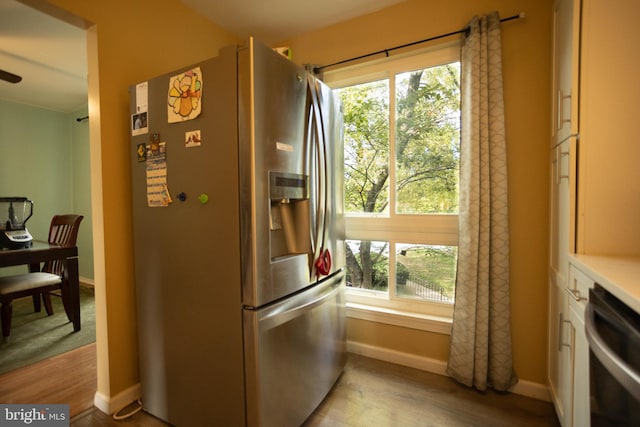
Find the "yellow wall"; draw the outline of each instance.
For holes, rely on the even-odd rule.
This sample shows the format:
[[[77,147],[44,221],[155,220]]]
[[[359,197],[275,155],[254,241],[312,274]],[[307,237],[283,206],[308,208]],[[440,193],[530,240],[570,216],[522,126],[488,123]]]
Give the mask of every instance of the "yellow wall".
[[[505,106],[509,176],[511,268],[512,324],[515,369],[520,379],[546,384],[546,352],[548,193],[547,163],[550,132],[551,22],[552,0],[539,1],[521,0],[411,0],[373,14],[302,35],[282,43],[292,48],[294,62],[322,65],[446,33],[463,28],[473,15],[481,15],[497,10],[502,18],[526,12],[526,19],[504,23],[502,27]],[[448,358],[448,336],[368,322],[363,320],[348,319],[348,339],[363,343],[441,360]]]
[[[131,213],[129,129],[129,101],[128,86],[216,55],[219,48],[238,42],[237,38],[213,24],[177,0],[88,0],[84,1],[64,0],[51,0],[52,7],[40,1],[25,1],[57,17],[66,18],[59,8],[96,26],[88,32],[89,102],[94,229],[96,298],[98,323],[97,337],[98,355],[98,392],[107,398],[112,397],[138,383],[137,354]],[[78,20],[66,19],[74,24]]]
[[[49,0],[53,4],[96,26],[88,32],[92,167],[97,312],[99,325],[97,337],[99,355],[98,392],[111,398],[138,382],[132,254],[129,157],[129,85],[216,55],[218,48],[238,41],[234,36],[213,25],[176,0],[85,0]],[[512,309],[515,367],[521,378],[540,383],[545,383],[547,216],[547,155],[549,124],[551,1],[501,0],[413,0],[371,15],[301,36],[287,42],[293,49],[295,62],[323,64],[462,28],[473,15],[498,10],[503,17],[525,10],[527,17],[524,21],[506,23],[503,27],[505,93],[510,189]],[[449,350],[446,337],[351,319],[348,325],[349,339],[443,360]],[[42,7],[42,2],[26,1]]]

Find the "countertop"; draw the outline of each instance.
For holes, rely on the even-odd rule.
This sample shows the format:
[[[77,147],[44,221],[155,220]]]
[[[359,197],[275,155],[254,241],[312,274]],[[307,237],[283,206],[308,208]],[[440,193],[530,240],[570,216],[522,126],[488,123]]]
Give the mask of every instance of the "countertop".
[[[640,257],[630,257],[608,256],[576,254],[570,254],[570,262],[581,270],[597,283],[602,286],[627,305],[638,313],[640,313]]]

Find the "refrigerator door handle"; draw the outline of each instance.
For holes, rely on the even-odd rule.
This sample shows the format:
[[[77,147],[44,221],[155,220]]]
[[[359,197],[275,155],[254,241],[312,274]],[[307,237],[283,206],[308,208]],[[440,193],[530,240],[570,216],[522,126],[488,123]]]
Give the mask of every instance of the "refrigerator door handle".
[[[325,249],[327,229],[326,219],[328,204],[328,188],[327,181],[328,171],[326,145],[326,128],[323,120],[320,99],[321,95],[313,76],[308,75],[308,86],[311,97],[310,122],[313,129],[312,135],[315,137],[312,145],[317,155],[317,179],[314,180],[316,184],[316,234],[313,240],[315,246],[314,253],[314,265],[316,269],[316,277],[329,274],[331,270],[331,255],[327,247]]]
[[[311,252],[310,256],[314,259],[318,242],[316,237],[317,233],[316,227],[317,221],[317,191],[315,178],[312,173],[314,169],[312,163],[315,151],[315,133],[313,103],[309,108],[308,112],[307,131],[307,142],[305,147],[307,175],[309,176],[310,214],[313,213],[311,220],[309,231],[309,237],[311,245]],[[311,89],[309,86],[308,88],[309,92]]]

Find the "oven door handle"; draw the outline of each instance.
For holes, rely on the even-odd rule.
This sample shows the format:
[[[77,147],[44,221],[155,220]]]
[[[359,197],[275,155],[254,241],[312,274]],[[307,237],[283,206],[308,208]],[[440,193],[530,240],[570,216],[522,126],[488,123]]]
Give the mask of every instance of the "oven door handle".
[[[611,375],[630,393],[634,396],[640,396],[640,374],[637,372],[615,353],[615,351],[608,346],[599,333],[595,325],[596,307],[590,302],[586,305],[585,320],[585,329],[586,337],[589,343],[589,348]],[[621,324],[613,319],[609,316],[602,316],[600,311],[599,316],[612,327],[620,330],[620,334],[633,338],[629,331],[625,331],[625,325]]]

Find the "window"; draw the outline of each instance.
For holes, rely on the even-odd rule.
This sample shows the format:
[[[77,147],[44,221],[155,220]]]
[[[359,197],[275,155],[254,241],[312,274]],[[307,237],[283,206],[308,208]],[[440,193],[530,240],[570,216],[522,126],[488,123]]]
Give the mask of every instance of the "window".
[[[458,194],[460,122],[459,47],[455,44],[404,57],[396,57],[326,73],[325,80],[341,98],[344,111],[345,199],[348,299],[351,303],[408,312],[450,317],[455,294],[458,230]]]

